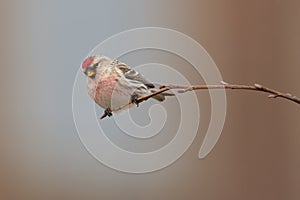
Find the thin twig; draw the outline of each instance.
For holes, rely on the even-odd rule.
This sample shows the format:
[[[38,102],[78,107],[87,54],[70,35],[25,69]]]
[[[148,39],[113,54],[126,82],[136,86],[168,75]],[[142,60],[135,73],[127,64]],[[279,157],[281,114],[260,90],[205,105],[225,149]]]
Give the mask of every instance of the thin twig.
[[[223,81],[222,80],[221,85],[195,85],[190,86],[174,85],[164,85],[160,87],[162,88],[177,89],[181,89],[177,92],[183,93],[188,91],[204,89],[231,89],[250,90],[259,91],[271,94],[267,97],[271,98],[275,98],[279,97],[284,98],[288,100],[292,101],[298,104],[300,104],[300,100],[299,98],[288,93],[284,93],[277,91],[273,89],[268,88],[259,84],[254,84],[253,86],[245,85],[241,85],[229,84]]]
[[[222,80],[220,85],[192,85],[188,86],[182,85],[171,85],[173,84],[162,85],[159,90],[149,95],[144,96],[137,99],[137,102],[140,103],[147,100],[152,97],[161,93],[166,92],[166,91],[175,89],[180,93],[184,93],[189,91],[207,89],[230,89],[245,90],[249,90],[265,92],[271,94],[267,97],[270,98],[278,98],[278,97],[286,99],[294,102],[298,104],[300,104],[300,100],[299,98],[288,93],[283,93],[266,87],[259,84],[249,85],[245,85],[229,84],[223,81]],[[128,103],[113,110],[111,111],[118,111],[134,103],[130,102],[128,102]]]

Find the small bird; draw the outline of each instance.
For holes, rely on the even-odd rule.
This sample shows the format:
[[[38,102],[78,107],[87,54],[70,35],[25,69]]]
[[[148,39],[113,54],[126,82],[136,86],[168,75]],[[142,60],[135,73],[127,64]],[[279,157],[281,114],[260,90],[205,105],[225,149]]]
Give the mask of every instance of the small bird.
[[[101,107],[105,109],[104,113],[101,117],[101,119],[105,118],[106,116],[111,117],[113,112],[120,111],[130,107],[134,104],[138,105],[138,98],[146,96],[158,91],[158,87],[154,84],[146,80],[144,76],[134,70],[125,64],[115,59],[111,59],[105,56],[101,55],[94,55],[86,58],[83,62],[81,67],[83,72],[87,77],[87,87],[88,93],[93,100]],[[159,101],[165,100],[165,96],[172,96],[175,94],[164,92],[151,97]]]

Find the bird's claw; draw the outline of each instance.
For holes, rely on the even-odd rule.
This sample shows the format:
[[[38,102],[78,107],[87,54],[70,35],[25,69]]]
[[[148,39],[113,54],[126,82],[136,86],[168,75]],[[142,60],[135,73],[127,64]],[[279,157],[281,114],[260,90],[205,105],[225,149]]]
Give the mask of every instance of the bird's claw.
[[[131,103],[132,103],[136,104],[137,108],[139,105],[138,96],[136,94],[132,94],[134,95],[131,95]]]
[[[106,108],[103,114],[100,118],[101,119],[102,119],[108,116],[109,117],[113,116],[112,115],[112,113],[111,109],[107,108],[107,110]]]

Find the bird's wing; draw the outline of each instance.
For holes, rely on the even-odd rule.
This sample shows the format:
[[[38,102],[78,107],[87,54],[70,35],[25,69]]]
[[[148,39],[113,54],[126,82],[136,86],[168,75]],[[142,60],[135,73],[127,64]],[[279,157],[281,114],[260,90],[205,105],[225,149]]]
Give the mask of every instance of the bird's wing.
[[[137,81],[142,83],[148,87],[149,88],[154,88],[155,86],[144,78],[144,76],[139,73],[125,64],[119,61],[115,60],[114,63],[116,67],[122,71],[125,77],[126,78],[128,79]]]

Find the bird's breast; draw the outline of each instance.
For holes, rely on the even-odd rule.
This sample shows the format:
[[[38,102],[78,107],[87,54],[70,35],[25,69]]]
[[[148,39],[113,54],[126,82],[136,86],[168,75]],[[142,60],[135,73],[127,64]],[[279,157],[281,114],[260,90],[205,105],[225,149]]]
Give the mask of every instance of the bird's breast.
[[[120,82],[121,77],[116,73],[112,71],[105,71],[103,72],[97,73],[97,76],[93,79],[95,80],[89,80],[88,85],[88,92],[92,99],[100,106],[104,108],[109,108],[113,109],[117,107],[121,106],[128,102],[130,97],[129,94],[122,93],[125,91],[120,86]]]

